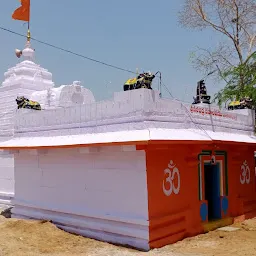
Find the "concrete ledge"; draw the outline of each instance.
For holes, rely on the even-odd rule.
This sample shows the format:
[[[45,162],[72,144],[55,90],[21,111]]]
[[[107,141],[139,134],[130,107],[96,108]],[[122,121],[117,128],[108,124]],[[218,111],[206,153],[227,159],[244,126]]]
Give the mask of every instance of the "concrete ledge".
[[[105,219],[92,218],[84,216],[78,216],[73,214],[69,214],[61,212],[54,212],[41,209],[37,209],[28,207],[14,205],[16,206],[11,210],[12,214],[12,218],[25,219],[36,219],[47,220],[51,221],[58,227],[66,231],[71,233],[80,235],[102,241],[120,245],[127,246],[141,250],[146,251],[150,251],[149,244],[149,229],[148,225],[146,226],[137,224],[131,224],[118,221],[112,221]]]
[[[0,192],[0,207],[3,207],[8,206],[8,207],[12,206],[12,200],[14,197],[14,193],[8,193]]]
[[[224,218],[226,219],[222,219],[214,221],[213,221],[203,224],[203,229],[205,233],[215,230],[222,227],[228,226],[233,224],[233,218]]]

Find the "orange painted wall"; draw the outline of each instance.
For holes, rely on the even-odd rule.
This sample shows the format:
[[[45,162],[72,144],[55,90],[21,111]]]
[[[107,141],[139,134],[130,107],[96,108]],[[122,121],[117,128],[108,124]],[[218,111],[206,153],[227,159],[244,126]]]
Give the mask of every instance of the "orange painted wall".
[[[150,248],[160,247],[177,241],[189,236],[195,235],[203,231],[203,223],[200,213],[200,207],[204,200],[204,196],[200,199],[199,159],[206,162],[212,158],[209,154],[198,158],[202,150],[209,151],[213,151],[217,150],[220,155],[216,155],[216,159],[221,163],[224,171],[225,158],[226,159],[227,177],[223,174],[223,197],[227,197],[229,206],[228,211],[221,217],[238,216],[250,212],[256,215],[254,211],[256,208],[256,201],[253,148],[249,148],[245,146],[210,145],[151,145],[146,146],[147,166],[148,198],[149,210],[150,234]],[[241,165],[246,160],[250,170],[251,178],[249,184],[240,184]],[[171,177],[172,190],[167,178],[171,173]],[[203,178],[202,180],[202,186],[204,186]],[[225,151],[223,155],[220,151]]]
[[[245,218],[249,218],[255,216],[256,216],[256,192],[255,188],[254,153],[255,148],[251,147],[242,146],[238,147],[229,147],[229,155],[228,159],[229,169],[229,180],[230,212],[230,216],[235,217],[243,214]],[[250,181],[248,185],[246,181],[244,183],[243,169],[240,168],[243,164],[245,160],[250,170]],[[246,176],[248,179],[248,171]],[[241,179],[243,184],[241,184],[240,177]]]

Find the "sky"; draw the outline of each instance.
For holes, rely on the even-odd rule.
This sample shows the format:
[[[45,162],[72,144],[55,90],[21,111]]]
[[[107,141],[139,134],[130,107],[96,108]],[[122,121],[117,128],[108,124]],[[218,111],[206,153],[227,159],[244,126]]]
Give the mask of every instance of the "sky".
[[[189,60],[190,52],[199,47],[208,48],[217,45],[218,37],[212,31],[193,31],[182,28],[178,22],[178,13],[182,8],[184,0],[163,0],[159,1],[147,0],[131,0],[127,1],[113,0],[77,0],[73,1],[67,0],[31,0],[31,36],[37,39],[116,66],[136,72],[136,67],[141,71],[149,71],[154,72],[161,71],[163,83],[167,86],[175,98],[192,103],[197,83],[204,75],[193,68]],[[111,68],[49,47],[32,41],[32,45],[36,52],[36,63],[49,70],[53,75],[53,80],[56,86],[64,84],[70,84],[74,81],[81,81],[83,86],[91,90],[98,101],[112,97],[114,92],[122,91],[124,82],[134,76],[129,73]],[[15,48],[23,49],[26,39],[0,30],[0,82],[4,80],[4,72],[19,62],[14,53]],[[12,13],[19,5],[19,0],[1,1],[0,16],[0,26],[25,35],[27,30],[26,24],[21,21],[12,20]],[[222,88],[222,84],[218,84],[209,77],[206,81],[208,93],[212,95]],[[163,98],[171,97],[163,87]],[[157,78],[154,83],[154,88],[157,89]]]

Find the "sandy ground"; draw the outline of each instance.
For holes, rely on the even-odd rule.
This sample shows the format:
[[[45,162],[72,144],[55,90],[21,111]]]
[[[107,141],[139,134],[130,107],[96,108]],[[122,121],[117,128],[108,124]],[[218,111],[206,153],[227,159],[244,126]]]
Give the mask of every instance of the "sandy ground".
[[[230,232],[220,231],[215,231],[192,238],[186,239],[173,245],[171,245],[145,253],[100,242],[74,235],[69,234],[59,229],[49,222],[41,221],[29,221],[10,219],[0,216],[0,256],[7,256],[11,255],[16,256],[39,256],[43,255],[56,256],[103,256],[108,255],[115,256],[135,256],[139,255],[146,256],[153,256],[157,255],[162,256],[203,256],[201,255],[214,256],[220,255],[225,256],[251,256],[256,255],[256,218],[234,226],[239,227],[239,230]]]

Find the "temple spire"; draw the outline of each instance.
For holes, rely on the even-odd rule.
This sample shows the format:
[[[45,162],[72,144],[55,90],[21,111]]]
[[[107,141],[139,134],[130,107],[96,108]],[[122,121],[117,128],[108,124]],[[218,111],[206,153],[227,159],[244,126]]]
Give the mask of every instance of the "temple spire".
[[[29,29],[29,25],[28,25],[27,38],[27,42],[30,42],[31,38],[31,34]]]

